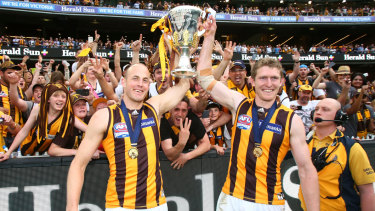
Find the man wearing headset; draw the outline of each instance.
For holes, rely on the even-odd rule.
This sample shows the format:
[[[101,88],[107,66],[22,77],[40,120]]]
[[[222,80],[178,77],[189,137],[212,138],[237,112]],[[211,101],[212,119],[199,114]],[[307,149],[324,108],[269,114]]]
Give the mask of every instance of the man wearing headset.
[[[320,202],[321,210],[361,210],[375,210],[375,197],[373,183],[375,180],[375,174],[373,169],[370,164],[368,157],[361,145],[348,137],[343,135],[343,133],[337,129],[337,126],[342,124],[348,117],[341,109],[341,105],[337,100],[330,98],[326,98],[318,103],[315,109],[313,118],[316,129],[313,135],[308,141],[309,148],[312,155],[313,163],[318,172],[320,191]],[[302,208],[306,210],[304,199],[300,191],[299,196],[301,202]]]

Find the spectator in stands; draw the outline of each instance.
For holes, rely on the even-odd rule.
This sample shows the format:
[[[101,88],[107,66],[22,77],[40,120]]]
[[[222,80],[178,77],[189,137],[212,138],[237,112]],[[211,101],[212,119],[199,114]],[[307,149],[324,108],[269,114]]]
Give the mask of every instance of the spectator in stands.
[[[225,133],[226,128],[224,124],[222,126],[214,128],[210,130],[207,130],[208,137],[210,141],[211,146],[211,150],[212,149],[216,150],[217,154],[222,155],[224,154],[225,150],[229,147],[231,147],[227,144],[227,140],[224,133]],[[206,109],[209,111],[209,121],[211,125],[220,118],[221,115],[223,115],[223,112],[220,104],[216,103],[217,102],[210,101]],[[229,115],[229,118],[231,118],[229,113],[225,115]],[[206,128],[208,127],[207,125]]]
[[[1,80],[0,78],[1,96],[0,100],[2,107],[0,107],[0,111],[6,114],[10,115],[14,123],[13,125],[8,127],[7,125],[0,125],[1,130],[3,138],[7,147],[9,148],[13,141],[15,136],[23,125],[24,121],[20,109],[13,104],[10,103],[10,92],[9,94],[10,82],[14,76],[15,78],[18,71],[21,71],[21,67],[16,65],[11,61],[7,59],[8,61],[3,62],[0,66],[1,69],[0,74]],[[25,93],[17,85],[17,93],[23,100],[27,99]],[[16,84],[19,83],[17,79]]]
[[[359,137],[359,139],[367,138],[367,133],[369,132],[373,133],[375,130],[375,126],[374,122],[375,114],[373,108],[365,103],[369,102],[369,97],[367,94],[368,85],[363,85],[361,89],[353,96],[351,104],[347,104],[343,109],[349,116],[349,120],[344,125],[345,129],[344,134],[350,137]]]
[[[361,73],[354,73],[351,80],[352,82],[352,87],[354,87],[358,92],[358,89],[361,89],[363,85],[366,85],[367,83],[366,77]]]
[[[335,74],[336,75],[331,74],[336,78],[336,80],[330,81],[324,83],[320,83],[325,74],[330,71],[334,71],[330,68],[326,67],[321,70],[321,72],[314,82],[312,86],[314,90],[316,88],[321,89],[325,89],[327,94],[326,98],[330,98],[337,99],[343,106],[347,104],[356,91],[354,87],[351,87],[351,83],[350,78],[351,74],[349,66],[340,66],[338,70]]]
[[[164,78],[165,79],[163,79],[161,67],[159,63],[158,63],[153,67],[154,71],[153,76],[155,82],[151,83],[150,84],[149,93],[149,97],[155,96],[164,93],[170,86],[170,77],[168,73],[168,71],[166,68],[166,72]]]
[[[185,165],[187,161],[205,153],[210,149],[210,144],[205,128],[200,120],[192,111],[188,109],[188,105],[189,101],[185,96],[184,99],[179,103],[174,108],[164,115],[162,119],[160,124],[161,144],[163,150],[168,159],[172,162],[171,165],[174,169],[180,169]],[[193,151],[186,152],[182,152],[190,149]]]
[[[235,60],[233,64],[229,71],[229,78],[227,81],[227,87],[230,89],[235,90],[241,93],[250,99],[255,97],[255,93],[253,87],[249,81],[247,80],[246,73],[247,73],[245,63],[241,60]]]
[[[14,74],[9,77],[9,93],[10,103],[18,108],[22,113],[22,114],[26,121],[30,115],[31,112],[35,104],[39,104],[41,100],[41,94],[43,89],[43,85],[38,84],[34,84],[31,88],[33,93],[30,101],[25,100],[27,99],[22,99],[19,95],[17,91],[18,88],[17,85],[20,78],[18,74]]]
[[[304,123],[306,135],[310,130],[314,120],[311,119],[311,113],[314,109],[315,111],[315,106],[321,101],[319,100],[311,100],[312,94],[312,87],[309,85],[301,85],[298,90],[298,99],[290,102],[290,108],[294,110],[297,115],[301,117],[303,123]]]
[[[64,138],[60,136],[55,137],[52,142],[48,150],[48,154],[51,156],[70,156],[75,155],[80,144],[84,136],[84,132],[75,127],[72,133],[68,135]],[[87,100],[85,97],[78,94],[71,95],[73,108],[73,112],[76,118],[76,121],[81,121],[81,123],[87,125],[90,119],[90,116],[88,116],[87,105]],[[97,155],[99,152],[98,150],[95,154]]]
[[[35,105],[27,121],[15,138],[8,152],[0,156],[0,162],[9,159],[11,153],[16,150],[22,144],[20,148],[22,155],[35,155],[35,153],[43,154],[43,153],[47,152],[53,140],[54,139],[59,136],[64,137],[72,133],[73,127],[76,127],[82,131],[85,131],[87,126],[78,120],[76,121],[74,116],[68,91],[64,85],[58,84],[49,84],[43,88],[42,97],[40,105]]]
[[[92,104],[92,105],[94,112],[94,113],[99,110],[105,108],[106,108],[110,105],[108,105],[108,100],[105,98],[98,98],[94,100]]]

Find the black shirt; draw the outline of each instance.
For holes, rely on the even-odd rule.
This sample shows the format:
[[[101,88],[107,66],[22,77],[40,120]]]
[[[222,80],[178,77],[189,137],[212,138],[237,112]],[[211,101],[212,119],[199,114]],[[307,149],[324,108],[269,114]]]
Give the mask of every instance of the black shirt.
[[[189,109],[187,116],[188,119],[191,120],[190,133],[190,135],[185,147],[183,151],[196,148],[193,146],[198,145],[198,141],[203,138],[206,132],[205,128],[203,124],[199,118],[190,110]],[[175,146],[178,142],[179,140],[179,128],[173,125],[173,123],[168,120],[169,118],[169,114],[165,114],[161,120],[161,124],[160,129],[161,140],[163,141],[167,139],[172,139],[172,145]],[[175,127],[175,129],[178,129],[177,135],[171,127]]]

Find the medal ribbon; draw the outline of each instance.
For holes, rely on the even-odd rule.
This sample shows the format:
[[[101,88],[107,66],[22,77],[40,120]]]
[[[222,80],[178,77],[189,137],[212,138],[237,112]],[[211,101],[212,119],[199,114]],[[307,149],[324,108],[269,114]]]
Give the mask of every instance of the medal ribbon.
[[[253,127],[255,144],[256,146],[260,146],[262,139],[263,133],[266,128],[276,109],[277,105],[276,100],[274,103],[267,114],[265,119],[262,122],[259,129],[258,110],[258,108],[254,99],[252,109]]]
[[[128,132],[129,132],[131,143],[132,146],[136,146],[137,144],[141,129],[141,124],[143,105],[142,107],[137,118],[134,128],[134,132],[133,130],[129,116],[128,111],[125,104],[123,100],[121,100],[121,109],[124,116]]]

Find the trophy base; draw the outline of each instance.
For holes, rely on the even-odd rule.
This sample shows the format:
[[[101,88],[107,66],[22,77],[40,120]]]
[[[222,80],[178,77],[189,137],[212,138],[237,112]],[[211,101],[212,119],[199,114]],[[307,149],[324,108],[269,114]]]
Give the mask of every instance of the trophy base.
[[[198,74],[192,69],[184,69],[180,68],[182,69],[176,69],[172,71],[171,70],[171,75],[175,77],[182,78],[192,78],[196,76]]]

